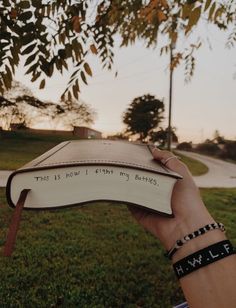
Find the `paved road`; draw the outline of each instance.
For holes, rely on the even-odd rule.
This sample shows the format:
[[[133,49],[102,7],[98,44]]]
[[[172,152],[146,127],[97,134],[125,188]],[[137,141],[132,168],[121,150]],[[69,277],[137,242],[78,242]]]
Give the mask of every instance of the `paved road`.
[[[209,168],[209,172],[201,176],[195,176],[194,179],[196,183],[199,187],[226,187],[224,188],[236,187],[236,164],[231,163],[221,160],[202,155],[196,153],[183,151],[179,151],[179,153],[180,153],[191,158],[198,160],[203,163]]]
[[[236,187],[236,164],[229,163],[222,160],[217,159],[206,156],[191,152],[180,151],[178,152],[184,155],[200,161],[209,167],[209,172],[204,175],[200,176],[195,176],[194,179],[196,183],[199,187]],[[8,177],[12,171],[0,171],[0,187],[5,187]]]

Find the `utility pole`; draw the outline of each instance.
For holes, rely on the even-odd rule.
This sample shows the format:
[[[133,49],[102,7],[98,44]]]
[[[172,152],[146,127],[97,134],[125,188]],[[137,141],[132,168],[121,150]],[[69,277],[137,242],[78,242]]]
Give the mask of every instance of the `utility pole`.
[[[173,73],[173,49],[174,47],[172,42],[171,41],[170,48],[170,74],[169,91],[169,108],[168,125],[167,143],[167,148],[170,152],[171,150],[172,132],[171,122],[172,110],[172,97]]]

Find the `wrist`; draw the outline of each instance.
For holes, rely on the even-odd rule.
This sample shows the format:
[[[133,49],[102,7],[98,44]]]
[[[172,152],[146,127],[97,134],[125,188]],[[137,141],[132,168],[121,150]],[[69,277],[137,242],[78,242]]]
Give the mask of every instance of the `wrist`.
[[[173,227],[163,241],[162,241],[166,249],[166,250],[170,250],[176,242],[178,240],[182,238],[186,235],[195,231],[204,226],[208,224],[215,223],[215,221],[206,209],[204,207],[201,211],[199,207],[199,209],[196,213],[192,212],[189,216],[181,217],[182,218],[176,217],[176,221],[174,227]]]
[[[185,257],[211,245],[217,242],[221,241],[226,240],[226,236],[225,235],[221,230],[217,229],[208,232],[185,243],[181,248],[176,251],[172,258],[172,262],[174,263]]]

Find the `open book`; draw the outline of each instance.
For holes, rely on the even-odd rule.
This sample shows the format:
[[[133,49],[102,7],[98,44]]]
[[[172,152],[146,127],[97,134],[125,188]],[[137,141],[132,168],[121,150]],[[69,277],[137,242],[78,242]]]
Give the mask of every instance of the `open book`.
[[[171,196],[173,187],[177,179],[181,178],[179,175],[169,170],[165,167],[154,160],[148,145],[132,143],[126,141],[104,140],[80,140],[63,142],[11,174],[7,184],[7,199],[10,206],[15,207],[20,195],[23,190],[29,190],[27,197],[24,203],[24,208],[31,209],[49,209],[76,205],[94,201],[105,200],[123,202],[141,206],[164,215],[172,216],[171,203]]]

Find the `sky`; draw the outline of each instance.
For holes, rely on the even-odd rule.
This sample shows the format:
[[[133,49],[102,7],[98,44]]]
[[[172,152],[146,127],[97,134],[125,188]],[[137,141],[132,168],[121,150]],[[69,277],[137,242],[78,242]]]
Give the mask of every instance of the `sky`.
[[[226,49],[225,44],[228,35],[205,26],[200,28],[197,35],[205,36],[205,43],[196,54],[196,68],[191,82],[186,84],[184,77],[184,67],[180,66],[174,71],[173,82],[173,99],[172,126],[176,127],[176,132],[180,142],[185,141],[201,142],[208,138],[212,138],[215,130],[219,131],[224,138],[236,139],[236,54],[235,49]],[[81,85],[81,99],[91,106],[98,113],[92,128],[102,131],[104,135],[119,132],[125,128],[122,122],[122,115],[134,98],[149,93],[165,101],[165,119],[161,125],[167,128],[168,117],[169,72],[168,67],[169,56],[160,56],[159,47],[147,49],[141,41],[130,47],[119,48],[119,39],[117,36],[116,40],[114,64],[112,71],[103,70],[94,55],[88,61],[93,71],[93,77],[88,79],[89,85]],[[69,73],[62,76],[57,74],[47,81],[47,87],[43,90],[38,90],[38,83],[31,83],[29,78],[24,75],[24,69],[19,67],[15,78],[30,88],[37,97],[44,100],[57,101],[64,90],[69,79]],[[183,38],[176,48],[184,48],[189,41]],[[118,75],[115,79],[115,71],[118,71]],[[207,37],[211,40],[209,45]]]

